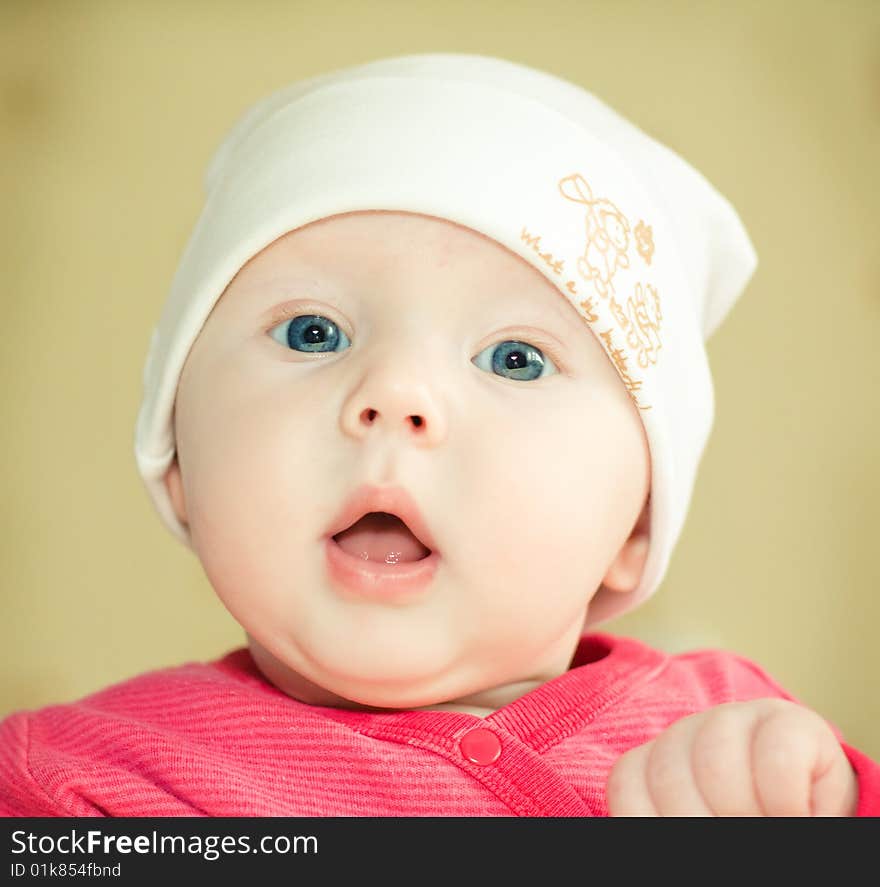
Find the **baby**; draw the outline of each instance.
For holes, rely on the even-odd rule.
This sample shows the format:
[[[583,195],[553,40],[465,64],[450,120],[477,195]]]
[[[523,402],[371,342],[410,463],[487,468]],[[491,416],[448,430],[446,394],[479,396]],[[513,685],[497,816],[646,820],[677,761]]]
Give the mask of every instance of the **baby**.
[[[596,631],[596,626],[644,602],[660,584],[684,519],[713,414],[712,385],[704,344],[739,296],[757,265],[754,250],[735,211],[699,173],[584,90],[541,71],[481,55],[429,54],[381,60],[302,81],[261,101],[235,125],[208,167],[206,206],[185,253],[151,344],[136,437],[137,463],[159,514],[176,537],[193,549],[223,604],[246,631],[248,645],[217,660],[150,672],[69,704],[13,714],[0,724],[0,814],[33,816],[612,815],[880,815],[880,768],[752,663],[719,650],[670,656],[631,639]]]

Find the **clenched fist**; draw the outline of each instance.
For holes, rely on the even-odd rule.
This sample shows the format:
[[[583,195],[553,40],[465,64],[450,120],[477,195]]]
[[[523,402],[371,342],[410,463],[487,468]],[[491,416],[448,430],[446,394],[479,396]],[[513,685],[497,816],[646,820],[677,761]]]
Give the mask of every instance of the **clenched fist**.
[[[853,816],[858,804],[858,781],[832,729],[817,713],[784,699],[759,699],[753,701],[723,704],[678,720],[651,741],[626,752],[614,764],[605,789],[611,816]]]

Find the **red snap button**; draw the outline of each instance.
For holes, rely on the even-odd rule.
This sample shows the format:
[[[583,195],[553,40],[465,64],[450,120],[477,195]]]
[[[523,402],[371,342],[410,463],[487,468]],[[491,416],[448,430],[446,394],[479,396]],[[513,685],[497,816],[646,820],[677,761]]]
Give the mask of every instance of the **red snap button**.
[[[488,765],[497,760],[501,753],[501,743],[497,736],[489,730],[484,728],[476,728],[463,736],[460,741],[460,747],[463,755],[472,762],[479,765]]]

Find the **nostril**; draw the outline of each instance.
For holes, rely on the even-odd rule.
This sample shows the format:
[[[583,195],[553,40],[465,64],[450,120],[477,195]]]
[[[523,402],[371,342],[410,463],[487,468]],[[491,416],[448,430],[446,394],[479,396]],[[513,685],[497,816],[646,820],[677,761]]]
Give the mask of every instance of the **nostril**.
[[[372,408],[365,408],[361,414],[361,418],[370,424],[374,421],[379,412]],[[425,419],[418,415],[414,415],[409,418],[411,418],[414,426],[418,428],[423,427]]]

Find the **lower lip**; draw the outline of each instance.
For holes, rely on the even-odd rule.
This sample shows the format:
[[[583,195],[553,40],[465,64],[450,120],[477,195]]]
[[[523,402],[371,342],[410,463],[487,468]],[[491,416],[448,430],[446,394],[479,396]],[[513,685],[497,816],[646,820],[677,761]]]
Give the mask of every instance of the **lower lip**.
[[[434,551],[427,557],[418,561],[390,564],[356,558],[343,550],[331,536],[325,541],[325,553],[328,572],[333,579],[347,589],[363,596],[381,599],[394,597],[398,595],[411,595],[426,589],[434,578],[441,555]]]

